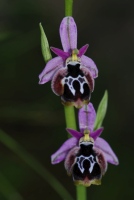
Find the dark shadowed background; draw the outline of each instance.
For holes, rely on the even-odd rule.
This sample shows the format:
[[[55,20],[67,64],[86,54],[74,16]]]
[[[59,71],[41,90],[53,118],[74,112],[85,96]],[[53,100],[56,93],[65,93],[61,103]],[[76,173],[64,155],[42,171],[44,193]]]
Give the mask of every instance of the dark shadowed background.
[[[51,91],[50,82],[44,85],[38,85],[38,75],[43,69],[45,65],[41,52],[39,23],[41,21],[49,41],[50,46],[61,48],[59,33],[59,26],[61,21],[64,16],[64,1],[62,0],[1,0],[0,3],[0,128],[17,141],[30,153],[38,160],[67,188],[75,199],[75,187],[72,181],[72,178],[67,176],[63,163],[58,165],[52,166],[50,162],[50,155],[57,150],[62,143],[66,140],[67,136],[65,129],[65,122],[63,108],[59,97],[55,96]],[[101,199],[106,200],[120,200],[132,199],[134,196],[134,161],[133,157],[134,149],[134,135],[132,127],[133,123],[134,97],[133,93],[134,81],[134,57],[133,53],[134,43],[134,1],[130,0],[74,0],[74,9],[73,16],[77,24],[78,30],[78,48],[87,43],[90,45],[86,55],[92,58],[97,64],[99,71],[99,76],[96,80],[95,90],[91,99],[96,109],[104,93],[106,88],[109,94],[108,111],[103,125],[105,129],[102,135],[111,145],[119,158],[120,164],[118,167],[109,164],[108,170],[106,174],[103,178],[101,186],[91,186],[88,190],[88,199],[93,200],[97,200]],[[7,148],[1,141],[0,144],[0,172],[21,195],[24,200],[54,199],[58,200],[61,199],[57,193],[18,156]],[[4,182],[0,179],[0,200],[6,200],[2,190],[7,190],[4,186]],[[10,200],[17,200],[17,198],[11,196]]]

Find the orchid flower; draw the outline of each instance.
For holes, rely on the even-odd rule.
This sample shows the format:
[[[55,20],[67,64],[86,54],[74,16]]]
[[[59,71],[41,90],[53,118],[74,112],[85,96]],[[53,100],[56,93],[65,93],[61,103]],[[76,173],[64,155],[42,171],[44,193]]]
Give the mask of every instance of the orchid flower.
[[[99,137],[103,130],[103,128],[100,128],[94,131],[94,125],[96,117],[96,113],[92,104],[93,103],[89,103],[88,106],[83,107],[79,111],[79,120],[80,132],[77,131],[72,129],[67,129],[67,131],[74,137],[72,137],[65,141],[61,147],[51,156],[51,160],[52,164],[56,164],[61,162],[61,161],[65,160],[65,170],[66,168],[68,174],[73,176],[73,179],[76,184],[81,184],[85,186],[91,186],[89,185],[94,184],[98,185],[101,184],[101,179],[103,174],[104,175],[107,169],[107,163],[110,163],[114,165],[118,165],[119,163],[117,156],[115,154],[110,146],[105,140],[100,137]]]
[[[88,46],[87,44],[82,47],[78,50],[77,47],[77,29],[76,24],[73,18],[74,17],[64,17],[60,25],[60,36],[63,49],[63,50],[53,47],[51,47],[51,50],[58,56],[48,61],[48,62],[45,67],[41,74],[39,76],[39,84],[43,84],[51,80],[51,86],[53,91],[56,95],[61,96],[62,103],[65,105],[73,105],[78,108],[82,107],[84,104],[88,104],[91,96],[91,92],[93,92],[94,86],[94,80],[98,75],[98,71],[96,66],[92,59],[84,55],[87,50]]]

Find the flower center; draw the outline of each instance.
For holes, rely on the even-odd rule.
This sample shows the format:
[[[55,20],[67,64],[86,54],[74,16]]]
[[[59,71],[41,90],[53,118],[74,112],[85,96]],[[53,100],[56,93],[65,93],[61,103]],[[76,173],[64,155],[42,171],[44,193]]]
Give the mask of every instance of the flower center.
[[[78,56],[77,56],[79,52],[78,49],[74,49],[73,51],[72,49],[72,61],[79,61]]]
[[[71,65],[75,65],[79,63],[80,65],[81,63],[80,57],[78,57],[79,51],[78,49],[73,49],[75,50],[72,50],[71,56],[66,59],[66,65],[71,64]]]
[[[80,138],[79,143],[80,144],[84,143],[84,144],[88,143],[86,144],[92,143],[93,144],[94,143],[94,139],[91,137],[90,136],[90,131],[86,129],[84,131],[84,136]]]

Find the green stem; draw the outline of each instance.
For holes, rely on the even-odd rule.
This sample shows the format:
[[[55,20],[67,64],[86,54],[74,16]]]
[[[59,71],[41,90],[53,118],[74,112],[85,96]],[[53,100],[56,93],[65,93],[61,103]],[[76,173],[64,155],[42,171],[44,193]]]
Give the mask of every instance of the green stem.
[[[65,113],[65,117],[66,123],[67,128],[71,128],[76,130],[77,129],[76,126],[75,111],[73,106],[64,106]],[[76,186],[76,192],[77,200],[85,200],[87,199],[86,194],[86,187],[79,185],[81,186]]]
[[[75,115],[75,111],[73,106],[64,106],[65,113],[66,127],[67,128],[71,128],[76,130],[77,129]]]
[[[66,124],[67,128],[71,128],[76,130],[77,128],[76,126],[75,111],[73,106],[64,106],[65,114]],[[76,190],[77,200],[85,200],[87,199],[86,194],[86,187],[82,186],[76,186]],[[65,0],[65,16],[72,16],[73,4],[73,0]]]
[[[86,187],[82,186],[83,185],[78,185],[77,187],[76,185],[76,190],[77,200],[86,200],[87,199],[86,192]]]
[[[71,128],[76,130],[77,128],[76,124],[75,111],[73,106],[64,106],[65,114],[66,126],[67,128]],[[79,185],[81,186],[76,186],[76,192],[77,200],[86,200],[86,187]]]
[[[65,0],[65,16],[72,16],[73,4],[73,0]]]

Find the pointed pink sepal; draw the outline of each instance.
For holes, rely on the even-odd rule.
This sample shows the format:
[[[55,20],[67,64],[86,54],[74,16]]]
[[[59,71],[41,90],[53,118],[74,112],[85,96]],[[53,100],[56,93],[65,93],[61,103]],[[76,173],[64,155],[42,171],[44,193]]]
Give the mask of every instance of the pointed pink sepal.
[[[106,161],[112,164],[117,165],[119,164],[119,162],[117,157],[108,143],[103,139],[99,137],[98,137],[95,142],[94,145],[96,147],[101,150],[102,150],[103,153],[105,157]]]
[[[56,57],[47,62],[46,66],[45,67],[39,76],[39,84],[43,84],[49,81],[53,78],[53,76],[57,70],[63,67],[63,61],[61,57]]]
[[[96,65],[92,59],[84,55],[82,55],[81,58],[81,62],[84,66],[88,68],[93,78],[97,78],[98,76],[98,70]]]
[[[70,138],[64,142],[62,146],[51,156],[51,163],[54,164],[60,163],[62,161],[66,158],[67,154],[69,151],[71,149],[76,146],[78,141],[77,138],[71,137],[73,138]]]
[[[89,103],[89,104],[82,107],[79,111],[79,122],[80,132],[84,132],[85,129],[91,130],[89,131],[92,132],[94,127],[95,117],[96,119],[96,113],[94,108],[92,104],[93,103]]]
[[[66,52],[70,52],[70,50],[77,49],[77,27],[75,22],[73,18],[74,17],[67,16],[69,17],[64,17],[60,25],[60,33],[61,41],[63,48],[64,51]]]

